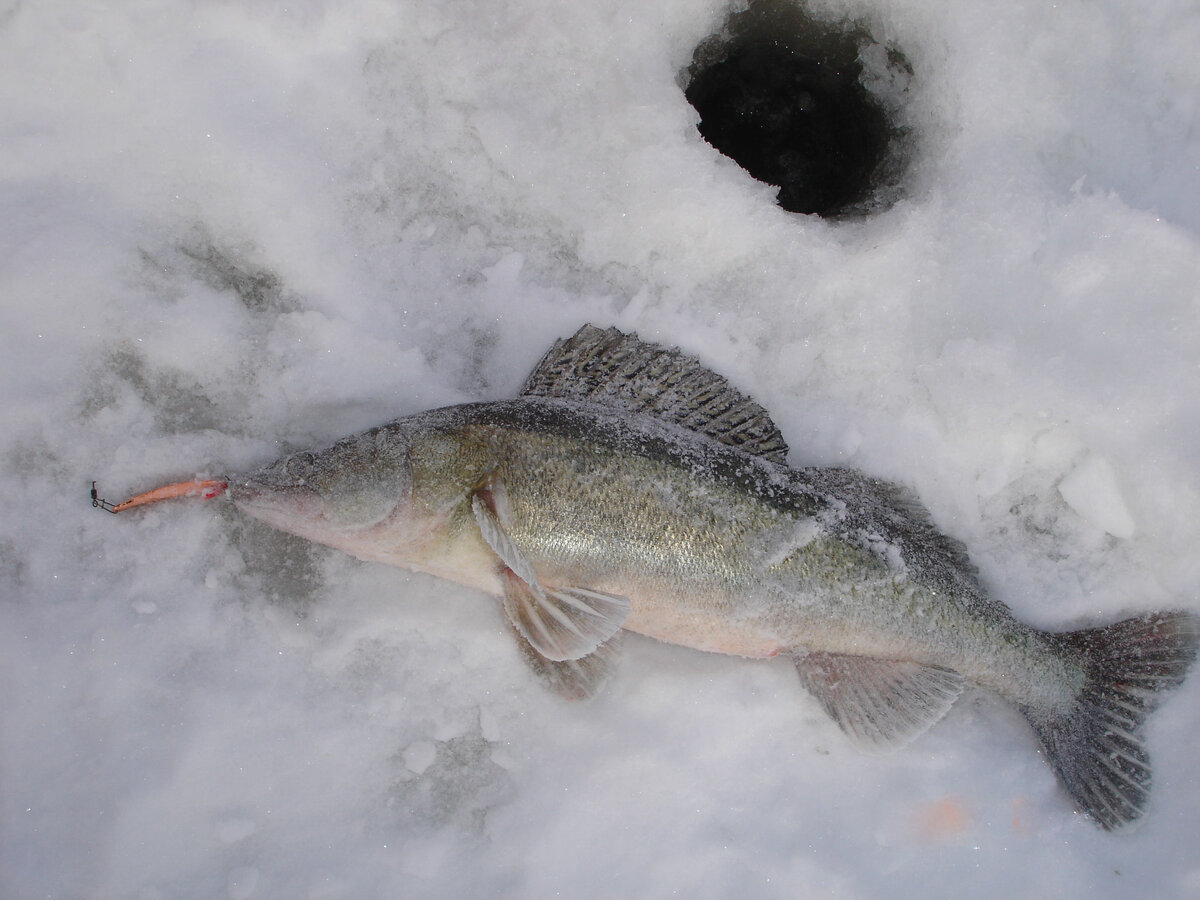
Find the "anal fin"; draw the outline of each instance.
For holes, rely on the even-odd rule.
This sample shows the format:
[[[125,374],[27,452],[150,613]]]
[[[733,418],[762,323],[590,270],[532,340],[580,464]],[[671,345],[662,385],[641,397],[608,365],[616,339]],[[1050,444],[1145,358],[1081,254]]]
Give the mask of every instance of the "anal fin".
[[[880,747],[908,742],[924,731],[943,716],[963,689],[964,678],[953,670],[909,661],[880,659],[855,655],[814,652],[792,656],[804,685],[849,737],[867,747]]]

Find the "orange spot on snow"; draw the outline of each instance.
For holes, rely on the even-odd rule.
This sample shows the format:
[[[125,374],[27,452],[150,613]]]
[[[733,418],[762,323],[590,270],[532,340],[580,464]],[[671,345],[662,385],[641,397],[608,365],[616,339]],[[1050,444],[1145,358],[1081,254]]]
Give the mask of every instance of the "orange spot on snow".
[[[1027,798],[1019,796],[1014,798],[1011,802],[1012,817],[1011,826],[1014,833],[1025,836],[1031,834],[1032,830],[1029,824],[1024,820],[1023,816],[1029,812],[1029,803]]]
[[[918,829],[925,838],[933,840],[946,840],[959,836],[965,832],[970,823],[970,818],[962,802],[953,796],[946,796],[925,810],[918,820]]]

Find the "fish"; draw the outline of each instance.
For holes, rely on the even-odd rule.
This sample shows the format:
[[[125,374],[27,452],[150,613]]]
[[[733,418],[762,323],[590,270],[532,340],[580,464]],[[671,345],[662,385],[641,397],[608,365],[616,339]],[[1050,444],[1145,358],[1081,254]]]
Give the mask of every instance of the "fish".
[[[1052,633],[1023,623],[987,592],[962,543],[940,532],[927,510],[904,488],[846,467],[789,467],[789,447],[764,408],[690,355],[613,329],[586,325],[548,350],[515,399],[464,404],[412,414],[315,450],[291,453],[256,472],[227,478],[229,496],[240,511],[269,525],[367,560],[431,574],[496,597],[523,658],[548,688],[576,700],[594,695],[618,666],[624,630],[704,651],[754,658],[789,657],[803,686],[853,742],[869,748],[903,745],[941,719],[968,684],[994,692],[1020,710],[1075,807],[1107,831],[1124,828],[1144,816],[1152,778],[1142,723],[1186,676],[1200,646],[1200,617],[1187,610],[1148,612],[1098,627]]]

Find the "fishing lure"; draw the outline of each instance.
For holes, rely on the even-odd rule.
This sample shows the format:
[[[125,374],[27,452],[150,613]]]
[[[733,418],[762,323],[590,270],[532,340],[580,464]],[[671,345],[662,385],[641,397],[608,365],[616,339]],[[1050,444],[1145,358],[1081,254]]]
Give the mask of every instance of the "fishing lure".
[[[193,480],[168,485],[139,494],[123,502],[115,504],[99,497],[95,481],[93,481],[90,493],[92,506],[114,514],[140,506],[169,499],[198,496],[204,499],[212,499],[224,493],[228,486],[226,482],[218,480]]]

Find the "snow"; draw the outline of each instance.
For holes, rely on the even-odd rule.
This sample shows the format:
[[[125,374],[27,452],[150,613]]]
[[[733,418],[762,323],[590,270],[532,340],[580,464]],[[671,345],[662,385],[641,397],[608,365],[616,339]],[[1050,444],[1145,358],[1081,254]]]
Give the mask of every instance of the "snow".
[[[854,749],[799,686],[786,661],[742,661],[629,638],[620,672],[600,698],[570,705],[541,690],[512,647],[495,602],[442,581],[355,561],[243,521],[226,502],[184,501],[111,517],[89,506],[90,480],[112,501],[170,481],[240,470],[422,408],[512,395],[551,342],[590,320],[686,348],[768,407],[792,446],[792,463],[850,465],[913,487],[945,530],[966,541],[992,592],[1029,622],[1062,629],[1152,608],[1200,609],[1200,134],[1200,12],[1191,1],[930,4],[921,0],[820,0],[825,15],[855,15],[906,52],[915,72],[903,115],[916,140],[904,200],[866,220],[830,222],[780,211],[773,194],[700,140],[678,77],[728,10],[711,0],[553,2],[84,2],[0,0],[0,297],[0,483],[6,506],[0,538],[0,893],[5,897],[661,897],[1200,897],[1195,841],[1200,805],[1200,678],[1193,677],[1150,721],[1157,790],[1144,826],[1112,836],[1074,815],[1019,715],[985,693],[970,694],[913,745],[879,756]]]

